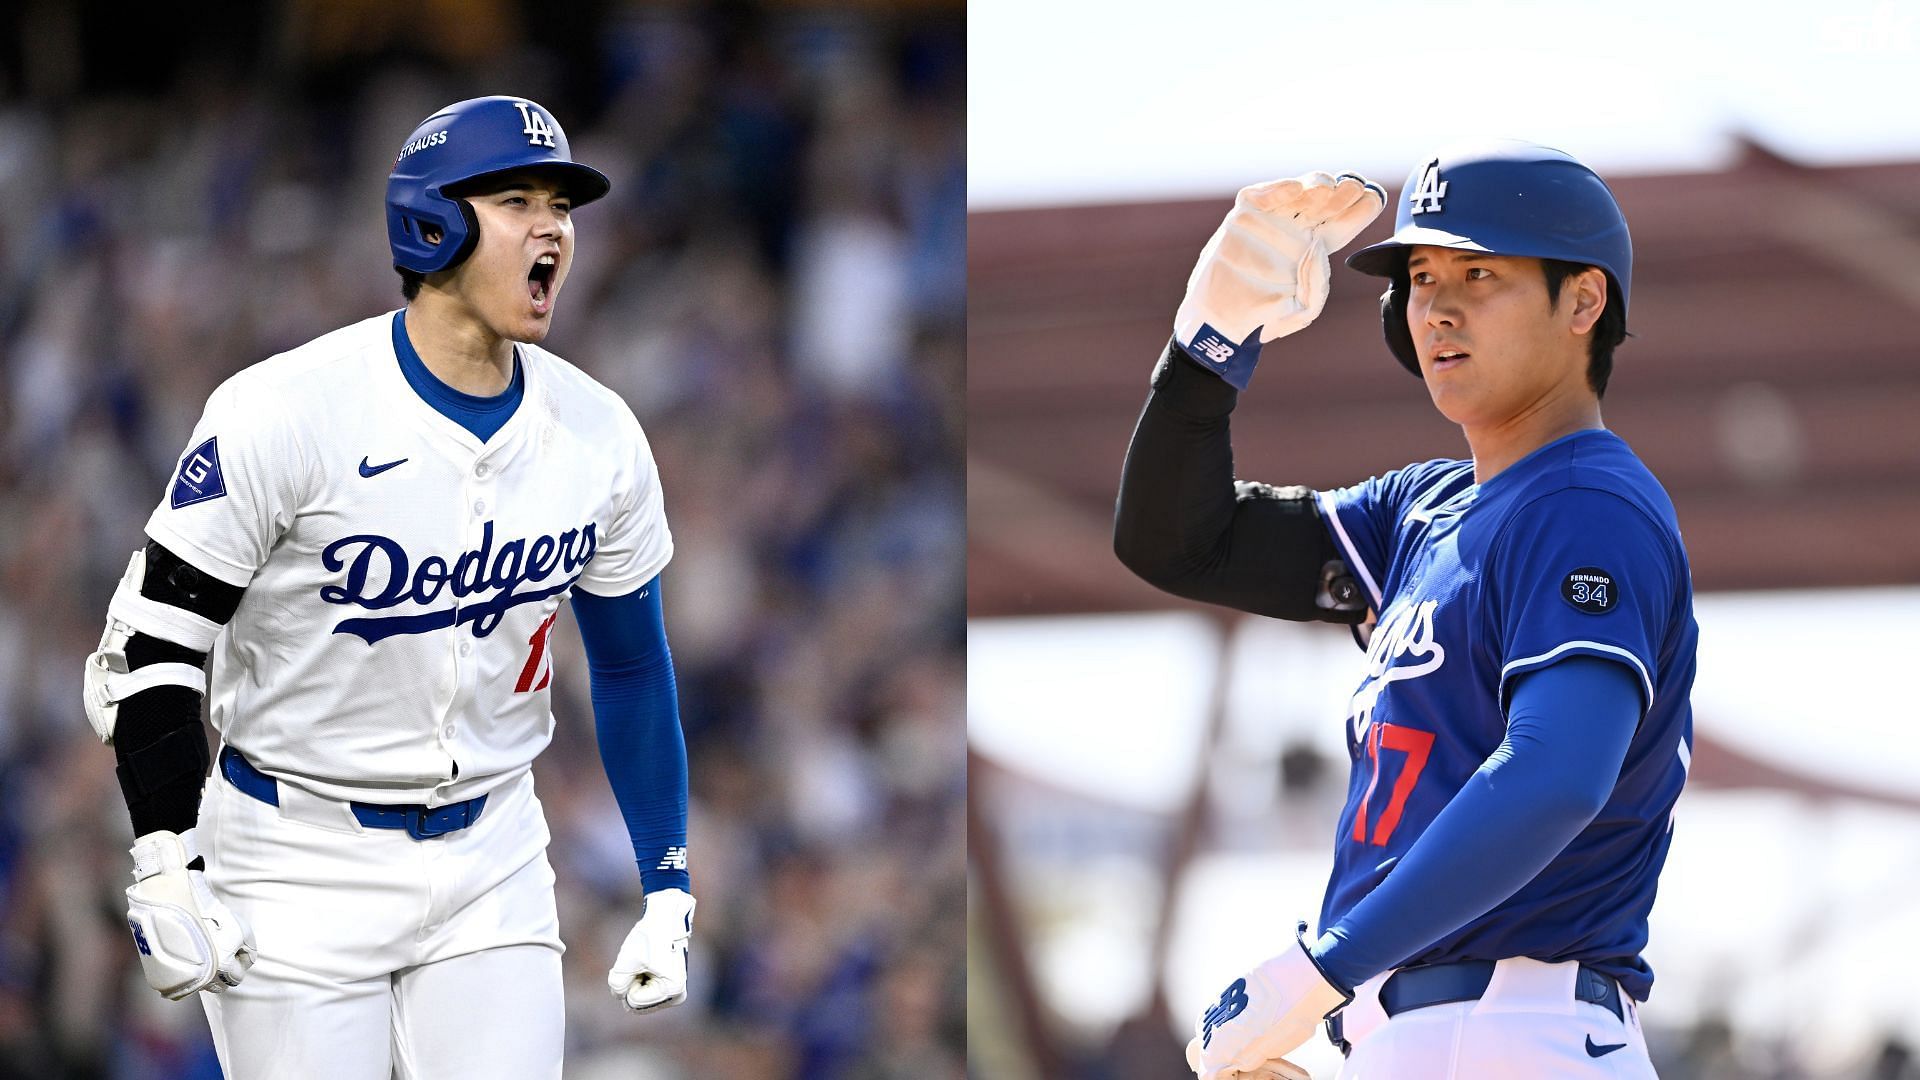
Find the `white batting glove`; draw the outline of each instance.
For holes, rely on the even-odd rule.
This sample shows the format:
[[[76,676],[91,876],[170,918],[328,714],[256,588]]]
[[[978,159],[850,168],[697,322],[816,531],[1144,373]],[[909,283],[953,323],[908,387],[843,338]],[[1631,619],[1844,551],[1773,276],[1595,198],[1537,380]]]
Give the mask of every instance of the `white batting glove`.
[[[211,894],[202,871],[186,867],[198,855],[194,829],[182,834],[159,830],[138,838],[132,850],[135,884],[127,889],[129,924],[148,984],[171,1000],[180,1000],[202,990],[218,994],[239,983],[254,962],[256,948],[247,924]]]
[[[1196,1034],[1186,1048],[1187,1062],[1201,1080],[1222,1080],[1226,1078],[1289,1077],[1288,1069],[1304,1077],[1306,1073],[1284,1058],[1306,1042],[1319,1024],[1352,1000],[1352,995],[1331,985],[1307,953],[1304,941],[1297,941],[1293,947],[1267,961],[1227,987],[1219,1001],[1205,1011],[1196,1024]]]
[[[1244,391],[1262,345],[1307,327],[1322,312],[1330,290],[1330,255],[1348,244],[1377,217],[1386,204],[1385,189],[1355,174],[1315,172],[1294,178],[1270,181],[1241,189],[1231,211],[1201,253],[1175,318],[1175,339],[1188,353]]]
[[[676,1006],[687,999],[687,954],[696,899],[681,889],[667,889],[646,894],[640,919],[624,941],[607,979],[611,993],[633,1012],[644,1013]]]

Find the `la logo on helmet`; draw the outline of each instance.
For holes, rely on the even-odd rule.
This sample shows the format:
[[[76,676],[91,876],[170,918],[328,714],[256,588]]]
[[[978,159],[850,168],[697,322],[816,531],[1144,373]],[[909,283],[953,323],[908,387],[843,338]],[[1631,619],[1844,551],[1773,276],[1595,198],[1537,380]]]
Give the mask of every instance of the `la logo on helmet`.
[[[1417,214],[1442,210],[1441,201],[1445,195],[1449,183],[1440,179],[1439,159],[1435,158],[1427,164],[1415,189],[1410,195],[1411,213]]]
[[[529,145],[555,148],[553,131],[541,113],[534,111],[529,102],[515,102],[515,106],[521,114],[525,123],[523,133],[529,136]]]

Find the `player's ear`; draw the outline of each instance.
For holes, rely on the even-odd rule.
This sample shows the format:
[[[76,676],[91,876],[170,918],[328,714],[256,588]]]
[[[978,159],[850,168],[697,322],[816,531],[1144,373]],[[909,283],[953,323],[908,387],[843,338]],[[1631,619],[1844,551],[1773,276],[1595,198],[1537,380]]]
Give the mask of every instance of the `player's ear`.
[[[431,245],[438,246],[444,238],[443,230],[439,226],[429,223],[422,223],[420,228],[422,240]]]
[[[1573,307],[1571,330],[1576,335],[1589,333],[1597,323],[1608,302],[1608,289],[1605,272],[1595,267],[1587,267],[1567,280],[1562,291],[1564,297],[1570,298]]]

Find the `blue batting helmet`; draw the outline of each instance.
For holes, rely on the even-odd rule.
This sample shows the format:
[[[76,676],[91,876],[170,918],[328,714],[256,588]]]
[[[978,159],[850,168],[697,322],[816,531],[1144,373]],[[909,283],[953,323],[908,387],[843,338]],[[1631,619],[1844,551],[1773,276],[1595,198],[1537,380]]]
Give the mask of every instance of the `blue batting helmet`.
[[[568,141],[559,124],[545,108],[525,98],[494,96],[467,100],[448,106],[422,122],[403,145],[388,180],[386,196],[388,234],[395,267],[424,274],[451,268],[469,255],[478,238],[477,221],[469,204],[446,193],[448,188],[497,173],[526,169],[549,172],[558,177],[576,207],[595,200],[609,192],[611,182],[602,173],[572,160]],[[422,229],[430,225],[442,233],[438,244],[428,242]]]
[[[1392,237],[1356,251],[1345,262],[1362,273],[1393,279],[1381,302],[1384,332],[1391,350],[1404,367],[1419,375],[1418,360],[1405,319],[1407,248],[1422,245],[1571,262],[1600,267],[1609,279],[1609,298],[1625,316],[1630,291],[1632,250],[1627,222],[1606,183],[1589,168],[1562,151],[1516,140],[1494,140],[1457,144],[1443,149],[1413,171],[1401,193]]]

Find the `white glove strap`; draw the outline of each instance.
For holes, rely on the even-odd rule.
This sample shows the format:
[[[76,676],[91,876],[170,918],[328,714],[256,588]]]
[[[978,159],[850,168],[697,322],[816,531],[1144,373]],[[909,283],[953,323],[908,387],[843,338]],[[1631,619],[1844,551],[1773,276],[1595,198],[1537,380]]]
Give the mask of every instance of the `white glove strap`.
[[[690,937],[691,922],[696,903],[695,898],[683,890],[675,888],[648,893],[643,900],[641,923],[666,936]]]
[[[130,852],[134,862],[133,876],[136,883],[168,871],[185,869],[199,854],[197,847],[197,827],[179,834],[163,831],[150,833],[138,839]]]

